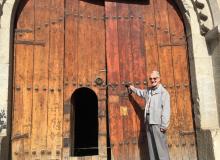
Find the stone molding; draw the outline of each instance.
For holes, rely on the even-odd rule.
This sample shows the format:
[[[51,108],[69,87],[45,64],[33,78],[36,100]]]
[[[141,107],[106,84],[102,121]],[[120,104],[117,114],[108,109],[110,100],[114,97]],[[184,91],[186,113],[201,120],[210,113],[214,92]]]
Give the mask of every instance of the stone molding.
[[[211,42],[213,40],[220,38],[220,25],[218,25],[213,28],[213,29],[208,32],[207,33],[205,36],[205,37],[207,41],[207,42]]]

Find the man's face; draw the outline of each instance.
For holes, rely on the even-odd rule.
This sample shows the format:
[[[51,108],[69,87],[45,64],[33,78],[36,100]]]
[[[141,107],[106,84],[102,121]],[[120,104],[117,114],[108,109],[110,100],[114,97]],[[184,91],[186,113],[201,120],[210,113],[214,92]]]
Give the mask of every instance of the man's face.
[[[150,77],[149,78],[151,86],[152,87],[157,87],[160,83],[160,77],[155,73],[151,73]]]

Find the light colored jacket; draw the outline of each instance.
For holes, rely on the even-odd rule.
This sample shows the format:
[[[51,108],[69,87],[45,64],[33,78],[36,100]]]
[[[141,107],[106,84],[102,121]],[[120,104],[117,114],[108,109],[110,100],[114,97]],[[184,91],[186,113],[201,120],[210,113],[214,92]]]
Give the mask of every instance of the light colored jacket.
[[[161,128],[165,129],[169,126],[170,118],[170,96],[167,90],[160,84],[159,84],[158,88],[154,90],[150,88],[146,89],[140,89],[136,88],[132,89],[133,92],[139,96],[145,99],[145,115],[146,113],[146,109],[148,109],[149,115],[149,124],[157,124],[161,125]],[[146,115],[145,116],[146,118]]]

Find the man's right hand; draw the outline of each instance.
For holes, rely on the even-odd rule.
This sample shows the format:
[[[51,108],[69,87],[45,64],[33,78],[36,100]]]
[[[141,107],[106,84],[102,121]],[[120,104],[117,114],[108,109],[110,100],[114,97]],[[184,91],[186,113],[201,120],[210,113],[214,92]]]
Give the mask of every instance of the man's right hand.
[[[135,87],[131,85],[130,84],[129,89],[131,89],[131,90],[135,89]]]

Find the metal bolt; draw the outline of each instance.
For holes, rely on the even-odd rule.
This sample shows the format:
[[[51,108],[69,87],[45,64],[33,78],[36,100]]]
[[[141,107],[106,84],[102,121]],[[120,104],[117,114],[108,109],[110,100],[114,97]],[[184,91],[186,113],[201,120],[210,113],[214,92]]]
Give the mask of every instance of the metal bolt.
[[[164,30],[164,33],[168,34],[166,33],[170,32],[168,30]]]
[[[36,151],[32,151],[32,155],[36,155]]]
[[[58,149],[56,152],[56,155],[60,155],[60,151]]]
[[[49,90],[52,92],[54,92],[54,89],[52,88]]]
[[[16,86],[16,90],[19,91],[20,89],[20,87],[18,86]]]
[[[59,20],[61,23],[63,21],[63,17],[60,17]]]
[[[44,155],[45,154],[45,150],[41,150],[41,154]]]
[[[183,143],[182,146],[186,146],[186,143]]]

